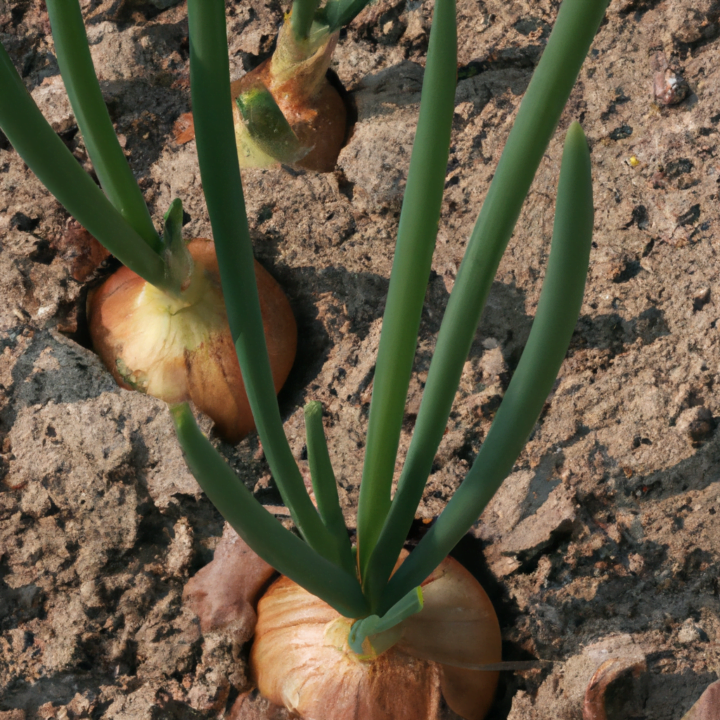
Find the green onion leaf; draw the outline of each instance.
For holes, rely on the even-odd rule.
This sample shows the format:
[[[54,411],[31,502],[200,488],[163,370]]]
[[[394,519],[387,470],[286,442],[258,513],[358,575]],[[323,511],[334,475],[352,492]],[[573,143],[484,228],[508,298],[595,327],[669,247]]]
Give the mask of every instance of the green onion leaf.
[[[516,119],[471,237],[443,318],[414,431],[392,506],[367,577],[363,578],[364,586],[383,587],[410,528],[446,426],[452,404],[486,298],[536,171],[604,14],[607,0],[564,0],[545,50],[523,99]]]
[[[420,111],[399,225],[397,242],[378,353],[370,410],[367,443],[358,510],[358,540],[360,565],[366,594],[365,571],[390,507],[390,493],[423,306],[439,222],[449,150],[455,91],[457,41],[454,0],[438,0],[435,9],[421,98]],[[390,562],[391,569],[397,557],[399,549]]]
[[[251,138],[261,151],[282,163],[293,164],[307,155],[311,148],[302,145],[270,92],[260,84],[238,95],[236,104],[244,121]]]
[[[348,639],[349,646],[358,655],[372,654],[379,655],[400,640],[402,636],[402,628],[400,624],[409,617],[420,612],[424,605],[422,588],[419,586],[412,589],[404,596],[381,617],[377,615],[372,615],[356,622],[352,625]]]
[[[304,412],[306,431],[308,460],[314,493],[321,518],[333,537],[337,546],[338,562],[350,574],[355,575],[355,561],[339,500],[336,481],[329,454],[322,421],[322,404],[315,401],[305,405]]]
[[[154,226],[141,192],[116,136],[102,94],[94,68],[78,0],[47,0],[48,11],[59,68],[80,130],[98,178],[109,199],[138,234],[157,252],[161,251],[160,239]]]
[[[43,184],[80,224],[126,266],[157,288],[171,292],[171,287],[163,260],[127,222],[82,167],[45,119],[25,87],[4,47],[0,44],[0,127],[22,159]]]
[[[578,123],[573,123],[567,133],[558,188],[553,236],[548,267],[532,329],[523,354],[489,432],[469,473],[436,522],[391,579],[384,595],[381,607],[390,607],[413,586],[424,580],[453,548],[480,515],[513,466],[538,418],[565,356],[581,307],[589,261],[593,227],[593,200],[590,155],[584,133]]]
[[[294,36],[297,42],[301,42],[307,39],[317,10],[319,5],[319,0],[294,0],[292,7],[290,20]]]
[[[228,319],[251,409],[271,472],[294,521],[309,544],[322,555],[333,558],[336,550],[331,536],[311,502],[298,467],[285,436],[274,387],[265,340],[254,270],[253,254],[237,156],[232,115],[224,0],[188,0],[188,13],[190,36],[190,78],[199,165],[215,243]]]

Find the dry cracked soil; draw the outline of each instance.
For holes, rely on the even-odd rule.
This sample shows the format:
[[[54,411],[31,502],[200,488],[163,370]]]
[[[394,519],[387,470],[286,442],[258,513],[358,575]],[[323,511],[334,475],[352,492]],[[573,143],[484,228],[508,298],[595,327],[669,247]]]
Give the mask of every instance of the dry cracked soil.
[[[531,324],[547,260],[563,132],[574,118],[582,122],[591,145],[596,208],[595,233],[585,300],[566,360],[533,434],[506,482],[457,552],[485,585],[500,615],[506,661],[544,660],[531,670],[503,673],[491,720],[580,719],[592,675],[605,689],[605,713],[612,720],[679,720],[720,673],[720,336],[720,202],[720,4],[715,0],[613,0],[547,152],[491,291],[419,513],[416,535],[437,515],[469,469],[517,364]],[[184,465],[164,403],[118,388],[89,348],[84,310],[86,294],[113,267],[47,192],[0,136],[0,720],[107,718],[114,720],[288,717],[253,695],[247,664],[249,628],[231,623],[204,630],[182,592],[192,577],[212,559],[224,526]],[[347,522],[354,522],[375,356],[422,81],[432,1],[378,0],[343,32],[333,67],[358,109],[355,129],[333,173],[317,174],[284,167],[243,172],[256,256],[284,286],[301,330],[298,359],[280,400],[293,453],[306,468],[302,407],[311,398],[324,402],[326,428]],[[518,106],[557,15],[557,0],[459,0],[459,78],[444,202],[401,444],[401,458],[411,434],[437,331],[466,243]],[[92,53],[115,128],[158,224],[173,197],[184,201],[186,236],[211,236],[193,142],[177,143],[174,123],[190,110],[186,4],[172,0],[82,0]],[[41,109],[81,164],[89,162],[61,83],[43,0],[0,1],[0,37]],[[238,77],[268,56],[285,7],[275,0],[227,1],[231,74]],[[207,419],[202,425],[257,498],[280,514],[279,499],[256,436],[232,447],[217,440]]]

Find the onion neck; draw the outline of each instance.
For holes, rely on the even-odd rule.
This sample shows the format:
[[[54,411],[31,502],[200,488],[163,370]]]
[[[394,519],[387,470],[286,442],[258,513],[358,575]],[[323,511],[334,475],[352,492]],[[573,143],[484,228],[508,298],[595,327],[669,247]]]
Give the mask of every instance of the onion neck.
[[[314,97],[323,83],[339,38],[339,32],[331,33],[328,27],[315,23],[308,38],[298,41],[293,34],[290,21],[286,20],[279,32],[276,47],[270,62],[268,89],[275,94],[280,90],[292,92],[296,103],[302,102],[304,98]]]
[[[184,279],[172,278],[165,288],[161,288],[148,284],[145,292],[159,304],[163,304],[171,316],[195,306],[206,296],[207,292],[213,284],[204,267],[196,263],[192,263],[191,269]]]

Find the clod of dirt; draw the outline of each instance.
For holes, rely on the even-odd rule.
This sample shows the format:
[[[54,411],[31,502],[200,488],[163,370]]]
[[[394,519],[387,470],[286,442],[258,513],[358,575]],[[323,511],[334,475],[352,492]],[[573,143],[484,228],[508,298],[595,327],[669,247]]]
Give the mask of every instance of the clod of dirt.
[[[62,259],[69,265],[72,278],[78,282],[85,282],[111,254],[86,230],[74,220],[70,220],[65,230],[56,241],[55,245]]]

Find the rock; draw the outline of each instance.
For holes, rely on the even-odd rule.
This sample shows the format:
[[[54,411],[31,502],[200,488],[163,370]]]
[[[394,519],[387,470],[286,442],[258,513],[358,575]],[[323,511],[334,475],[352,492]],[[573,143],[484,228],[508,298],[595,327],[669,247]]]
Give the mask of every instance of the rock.
[[[645,662],[645,652],[643,647],[635,642],[629,634],[611,636],[585,647],[580,653],[554,665],[551,673],[541,684],[534,698],[522,692],[514,698],[508,720],[578,720],[588,697],[588,688],[595,676],[596,684],[590,690],[590,699],[605,703],[605,692],[612,681],[626,672],[642,667]],[[582,715],[583,720],[606,720],[600,715],[592,716]],[[633,693],[633,685],[623,691]],[[558,705],[560,696],[564,700]]]
[[[698,643],[707,638],[707,636],[699,625],[689,617],[682,625],[679,630],[677,636],[678,642],[684,645],[693,645]]]
[[[676,422],[676,428],[678,432],[685,436],[694,444],[705,440],[712,434],[715,427],[715,421],[709,409],[703,406],[696,406],[686,409],[681,413]]]
[[[570,488],[560,485],[551,491],[547,499],[535,513],[521,520],[508,532],[499,535],[496,541],[488,550],[488,561],[493,572],[499,577],[504,577],[514,572],[524,564],[531,561],[541,554],[559,537],[571,533],[577,519],[577,504],[574,493]],[[503,512],[500,505],[496,500],[488,507],[491,512]],[[511,511],[508,520],[518,511]],[[497,529],[498,525],[497,519],[494,524]]]
[[[351,141],[342,149],[337,163],[348,180],[364,193],[373,209],[385,207],[399,208],[402,201],[415,131],[423,73],[422,67],[410,62],[405,62],[364,79],[354,94],[358,116]]]
[[[45,118],[56,133],[64,133],[71,129],[76,123],[73,111],[60,75],[44,79],[46,80],[32,91],[32,97]]]

